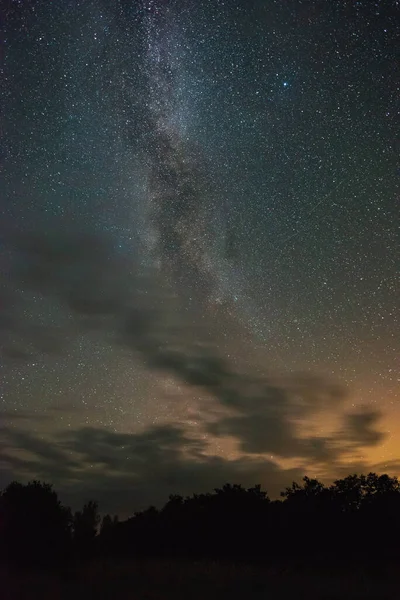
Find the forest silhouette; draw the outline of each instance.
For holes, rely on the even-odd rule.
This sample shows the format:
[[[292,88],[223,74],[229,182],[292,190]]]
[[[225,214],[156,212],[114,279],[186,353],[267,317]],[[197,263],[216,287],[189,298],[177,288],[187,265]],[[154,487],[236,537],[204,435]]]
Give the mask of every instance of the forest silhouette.
[[[370,473],[366,475],[350,475],[327,486],[315,479],[304,477],[301,484],[294,482],[282,492],[280,500],[271,500],[259,484],[248,489],[236,484],[226,484],[210,493],[197,494],[187,497],[173,494],[161,509],[151,506],[124,521],[107,514],[101,518],[97,503],[91,499],[80,510],[75,512],[62,504],[51,485],[38,481],[23,484],[13,481],[0,494],[0,533],[2,562],[23,567],[57,568],[98,558],[133,559],[159,559],[166,558],[275,564],[288,564],[305,561],[309,564],[386,564],[399,558],[398,537],[400,530],[400,484],[397,477]]]

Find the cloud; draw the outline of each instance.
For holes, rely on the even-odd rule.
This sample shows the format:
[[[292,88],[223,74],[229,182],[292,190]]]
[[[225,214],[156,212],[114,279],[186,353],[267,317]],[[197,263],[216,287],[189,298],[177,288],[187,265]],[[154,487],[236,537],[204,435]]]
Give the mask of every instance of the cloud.
[[[171,493],[189,494],[210,491],[226,482],[237,483],[250,486],[260,482],[273,498],[294,480],[298,481],[308,472],[298,468],[284,469],[268,457],[245,455],[232,460],[211,454],[207,442],[203,437],[197,438],[192,436],[181,426],[171,424],[151,428],[135,434],[117,433],[104,429],[89,427],[55,433],[51,436],[44,436],[12,428],[4,428],[2,432],[2,462],[0,470],[0,481],[5,485],[12,479],[28,480],[35,477],[53,483],[63,498],[76,507],[85,499],[94,498],[100,502],[101,509],[105,511],[118,512],[125,517],[151,504],[162,505]],[[369,468],[363,463],[349,464],[345,466],[336,460],[341,454],[331,452],[316,440],[309,439],[300,442],[302,454],[332,460],[330,468],[323,471],[323,478],[332,479],[336,476],[345,476],[352,470],[363,472]],[[290,435],[287,443],[294,442]],[[253,423],[250,440],[255,427]],[[276,435],[275,443],[280,444]],[[311,449],[313,442],[317,447]],[[294,454],[298,449],[292,448]]]
[[[208,429],[213,435],[233,436],[239,441],[241,450],[246,453],[255,454],[271,454],[284,458],[307,458],[325,462],[336,460],[340,457],[341,451],[335,443],[335,439],[319,437],[300,438],[292,424],[280,415],[266,415],[261,413],[257,414],[226,418],[209,425]]]
[[[17,264],[16,274],[22,285],[45,294],[54,294],[74,312],[83,315],[112,315],[119,312],[129,296],[129,291],[131,280],[127,277],[129,273],[123,260],[117,257],[110,239],[90,233],[55,231],[57,232],[30,233],[19,237],[17,246],[21,260]]]
[[[15,409],[15,410],[9,409],[11,410],[0,410],[0,424],[2,424],[11,421],[21,421],[25,420],[30,421],[45,421],[51,419],[50,415],[45,414],[44,415],[42,411],[38,412],[23,410],[23,411]],[[55,410],[54,408],[51,410]]]
[[[300,478],[302,474],[296,469],[283,470],[270,460],[243,458],[230,460],[207,453],[207,445],[204,440],[190,438],[181,427],[168,425],[153,428],[138,434],[119,434],[102,429],[84,428],[73,431],[65,431],[51,437],[39,439],[36,435],[11,429],[4,432],[6,446],[3,450],[3,481],[6,475],[24,479],[35,477],[52,482],[62,495],[77,504],[84,498],[94,497],[99,500],[102,510],[119,512],[126,516],[152,503],[163,504],[171,493],[190,494],[194,492],[210,491],[226,482],[240,483],[251,486],[258,482],[268,486],[271,495],[278,495],[280,490],[294,478]],[[27,457],[16,456],[13,450],[22,444]]]
[[[70,469],[78,466],[77,462],[66,455],[61,448],[56,445],[51,444],[44,438],[21,429],[14,429],[12,435],[12,450],[20,450],[25,453],[29,453],[31,457],[40,462],[42,469],[47,469],[46,465],[50,466],[57,464],[62,464],[64,469]],[[27,463],[31,461],[31,458],[26,458]]]
[[[73,231],[54,231],[50,233],[22,235],[15,242],[18,257],[10,281],[25,292],[34,289],[45,297],[57,300],[62,310],[69,310],[66,333],[85,332],[91,324],[142,359],[153,372],[165,372],[187,386],[202,390],[224,414],[211,423],[204,421],[203,428],[213,436],[230,436],[236,439],[243,453],[251,455],[271,454],[286,458],[296,458],[328,464],[337,462],[345,454],[364,445],[376,445],[384,437],[376,428],[378,413],[344,415],[346,391],[334,383],[315,376],[297,374],[281,379],[244,373],[220,354],[215,346],[198,344],[189,325],[186,329],[183,317],[174,320],[163,281],[142,271],[134,264],[119,256],[108,239],[104,236]],[[342,430],[328,436],[301,436],[297,424],[326,411],[334,411],[345,419]],[[43,328],[31,323],[25,329],[25,339],[31,342],[34,337],[39,348],[44,348],[43,340],[48,340],[47,349],[51,352],[54,335],[54,322],[44,322]],[[22,322],[14,315],[15,331],[21,336]],[[152,439],[152,445],[156,446],[161,440]]]
[[[327,436],[314,436],[304,437],[298,432],[293,423],[280,414],[274,415],[268,414],[268,408],[266,411],[254,414],[223,418],[218,421],[208,425],[208,430],[211,434],[219,436],[229,436],[237,439],[243,452],[251,454],[271,454],[284,458],[300,458],[307,459],[315,463],[323,463],[328,467],[333,467],[344,456],[365,446],[374,446],[381,442],[385,436],[377,428],[381,413],[343,414],[344,427]]]
[[[381,416],[380,411],[364,409],[362,411],[346,415],[344,433],[343,435],[352,443],[358,446],[375,446],[382,442],[385,436],[384,433],[377,430],[376,425]]]

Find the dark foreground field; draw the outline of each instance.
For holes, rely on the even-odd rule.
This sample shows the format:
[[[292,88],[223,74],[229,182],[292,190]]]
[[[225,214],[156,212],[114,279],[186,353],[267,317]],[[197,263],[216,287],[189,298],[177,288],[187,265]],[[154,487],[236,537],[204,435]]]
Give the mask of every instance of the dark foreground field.
[[[285,599],[374,599],[378,600],[395,599],[400,597],[395,567],[377,570],[371,568],[318,570],[301,567],[288,569],[241,566],[236,567],[232,565],[159,561],[143,562],[99,562],[59,575],[31,572],[20,573],[1,570],[1,597],[5,600],[54,600],[63,599],[81,600],[97,599],[168,600],[191,599],[195,600],[252,599],[280,600]]]

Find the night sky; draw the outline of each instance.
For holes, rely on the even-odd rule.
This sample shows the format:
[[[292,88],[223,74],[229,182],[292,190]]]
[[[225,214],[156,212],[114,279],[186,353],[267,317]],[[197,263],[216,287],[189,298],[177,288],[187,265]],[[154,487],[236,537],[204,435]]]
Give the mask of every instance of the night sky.
[[[36,478],[51,482],[72,505],[94,496],[102,509],[126,515],[149,504],[164,502],[170,493],[205,492],[222,483],[262,484],[272,496],[305,473],[329,481],[349,473],[373,470],[400,475],[400,356],[399,299],[400,234],[399,169],[395,143],[399,120],[399,2],[303,0],[62,0],[9,0],[4,10],[0,205],[1,483]]]

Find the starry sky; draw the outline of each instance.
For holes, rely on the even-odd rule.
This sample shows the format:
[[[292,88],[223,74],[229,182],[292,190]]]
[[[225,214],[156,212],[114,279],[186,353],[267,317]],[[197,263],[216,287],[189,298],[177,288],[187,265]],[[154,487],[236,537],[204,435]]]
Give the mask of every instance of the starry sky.
[[[4,13],[1,103],[3,108],[0,154],[0,246],[1,444],[0,483],[37,478],[49,481],[73,504],[94,496],[102,509],[126,515],[146,505],[166,501],[168,494],[206,491],[225,482],[263,485],[272,496],[305,473],[328,481],[351,472],[372,470],[400,475],[399,316],[400,214],[396,137],[399,113],[398,32],[399,5],[397,1],[253,0],[66,0],[62,2],[10,0]]]

